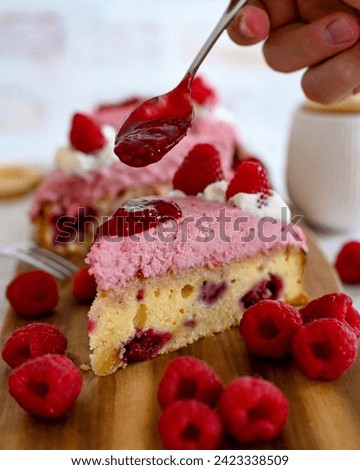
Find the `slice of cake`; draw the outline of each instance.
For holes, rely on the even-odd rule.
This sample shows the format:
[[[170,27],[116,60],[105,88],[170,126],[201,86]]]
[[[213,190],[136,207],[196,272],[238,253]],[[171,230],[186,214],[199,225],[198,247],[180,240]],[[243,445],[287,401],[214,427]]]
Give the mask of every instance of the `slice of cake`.
[[[99,228],[96,239],[87,258],[98,285],[98,294],[90,310],[88,326],[92,367],[96,375],[107,375],[133,362],[142,361],[185,346],[203,337],[218,333],[238,324],[244,309],[264,298],[280,299],[295,305],[304,302],[303,275],[307,246],[302,230],[290,221],[290,213],[285,203],[274,191],[270,190],[264,168],[258,162],[241,163],[230,184],[223,180],[210,183],[196,196],[188,196],[182,189],[194,188],[187,180],[208,181],[209,173],[219,175],[213,157],[210,163],[204,160],[204,172],[184,178],[184,170],[190,166],[187,158],[174,177],[176,190],[165,198],[152,197],[133,200],[120,207],[108,221]]]
[[[173,175],[186,154],[197,143],[208,142],[216,146],[220,153],[225,178],[231,177],[233,163],[242,153],[242,145],[234,125],[229,120],[224,119],[214,90],[210,88],[200,79],[194,82],[193,99],[196,104],[196,114],[192,128],[178,146],[169,153],[168,157],[158,164],[141,170],[122,164],[114,154],[113,149],[115,134],[122,122],[139,103],[140,99],[130,99],[124,102],[100,106],[92,112],[85,114],[78,113],[73,116],[67,145],[59,149],[55,157],[56,169],[48,175],[36,193],[30,212],[30,216],[35,228],[35,238],[41,246],[66,254],[75,252],[85,254],[91,244],[96,227],[120,205],[129,199],[151,194],[164,195],[169,189]]]

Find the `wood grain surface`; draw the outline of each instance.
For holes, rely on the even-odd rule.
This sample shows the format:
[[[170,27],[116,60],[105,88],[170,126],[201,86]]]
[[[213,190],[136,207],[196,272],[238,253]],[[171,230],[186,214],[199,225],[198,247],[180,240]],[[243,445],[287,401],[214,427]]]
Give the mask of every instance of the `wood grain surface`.
[[[2,360],[0,366],[0,430],[1,434],[0,447],[6,449],[160,449],[162,445],[157,432],[157,423],[160,413],[156,397],[158,384],[167,364],[178,355],[192,355],[205,360],[216,370],[225,383],[241,375],[255,375],[270,380],[280,387],[289,399],[290,414],[282,435],[271,443],[261,443],[249,448],[262,449],[360,449],[360,359],[345,376],[330,382],[310,380],[300,373],[290,361],[261,360],[248,353],[236,328],[229,331],[200,341],[182,350],[143,363],[135,364],[106,378],[96,378],[91,370],[84,372],[84,384],[82,392],[73,410],[63,419],[53,422],[33,418],[21,409],[7,392],[7,377],[10,370]],[[70,292],[70,280],[60,285],[61,300],[54,314],[43,319],[60,327],[69,340],[68,353],[78,365],[88,362],[88,347],[86,327],[87,306],[80,306],[75,303]],[[309,240],[310,249],[306,274],[306,288],[310,298],[341,289],[338,278],[310,235]],[[9,308],[2,327],[0,345],[15,328],[27,323],[17,317]],[[237,448],[235,442],[227,441],[222,445],[225,450]]]

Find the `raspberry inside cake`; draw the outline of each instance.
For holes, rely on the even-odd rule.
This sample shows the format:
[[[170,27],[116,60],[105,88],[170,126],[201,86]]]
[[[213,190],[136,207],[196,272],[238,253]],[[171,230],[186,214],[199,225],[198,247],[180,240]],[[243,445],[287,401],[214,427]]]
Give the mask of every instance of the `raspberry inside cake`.
[[[98,285],[98,293],[89,313],[89,329],[92,368],[97,375],[107,375],[131,363],[145,360],[182,347],[238,324],[244,309],[262,299],[280,299],[295,305],[304,302],[303,277],[306,249],[306,242],[302,231],[290,222],[267,217],[266,219],[236,206],[234,200],[223,203],[207,199],[203,197],[166,197],[161,207],[173,209],[162,212],[154,209],[157,199],[131,201],[102,227],[87,259]],[[226,192],[226,182],[218,182],[215,193]]]

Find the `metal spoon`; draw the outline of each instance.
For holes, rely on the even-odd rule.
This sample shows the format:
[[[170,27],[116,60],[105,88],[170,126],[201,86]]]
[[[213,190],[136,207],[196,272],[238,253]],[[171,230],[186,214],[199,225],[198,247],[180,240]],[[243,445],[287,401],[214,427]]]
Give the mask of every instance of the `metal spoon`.
[[[232,0],[220,19],[212,32],[191,64],[185,76],[189,74],[193,77],[196,73],[199,67],[212,48],[215,43],[222,33],[224,31],[235,16],[238,11],[244,6],[247,0]]]
[[[191,100],[191,83],[199,67],[220,36],[240,9],[248,0],[232,0],[208,38],[191,64],[180,84],[173,90],[163,95],[152,98],[140,104],[128,117],[123,123],[115,139],[115,153],[122,162],[130,166],[139,167],[146,166],[159,160],[185,136],[192,122],[193,116],[193,108]]]

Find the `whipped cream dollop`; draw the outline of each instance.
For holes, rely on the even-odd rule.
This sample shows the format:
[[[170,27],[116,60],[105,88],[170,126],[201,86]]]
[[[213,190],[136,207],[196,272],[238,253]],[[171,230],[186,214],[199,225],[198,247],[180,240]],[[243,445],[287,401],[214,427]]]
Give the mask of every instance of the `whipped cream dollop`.
[[[71,145],[59,148],[55,156],[55,162],[57,167],[67,174],[82,174],[109,166],[119,161],[113,151],[114,143],[116,132],[115,128],[109,125],[102,125],[101,129],[106,141],[105,146],[92,154],[86,154],[72,147]]]
[[[229,123],[236,126],[237,122],[236,115],[228,108],[221,104],[217,104],[209,109],[209,108],[195,103],[193,104],[194,108],[195,114],[205,117],[212,117]]]
[[[253,194],[245,193],[238,193],[229,199],[229,203],[243,210],[261,218],[267,217],[276,219],[284,223],[290,222],[291,218],[291,211],[280,195],[275,190],[270,190],[270,195],[266,196],[258,193]]]
[[[291,212],[287,204],[277,192],[273,190],[270,190],[270,194],[267,196],[261,193],[255,193],[253,194],[240,192],[229,199],[228,203],[242,210],[260,218],[266,217],[273,218],[282,222],[283,223],[288,223],[291,219]],[[201,199],[223,203],[227,202],[226,193],[229,182],[222,180],[221,181],[217,181],[207,186],[202,193],[198,193],[197,196]],[[174,190],[168,193],[169,197],[179,198],[188,197],[185,193],[179,190]]]

